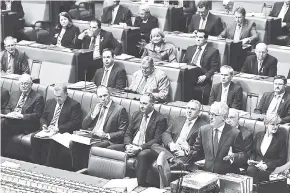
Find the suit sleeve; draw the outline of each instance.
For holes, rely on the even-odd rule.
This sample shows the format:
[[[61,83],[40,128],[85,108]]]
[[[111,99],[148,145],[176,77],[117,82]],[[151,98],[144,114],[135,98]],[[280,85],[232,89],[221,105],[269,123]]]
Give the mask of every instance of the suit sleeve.
[[[136,113],[134,113],[127,129],[124,136],[124,144],[126,145],[131,144],[133,140],[134,130],[135,124],[134,120],[137,118],[138,114]]]
[[[132,26],[132,19],[131,21],[132,14],[130,10],[128,8],[128,10],[125,15],[125,22],[128,26]]]
[[[215,102],[216,98],[216,94],[215,89],[216,91],[216,86],[214,85],[211,89],[209,100],[209,101],[208,105],[211,105]]]
[[[119,40],[116,40],[112,34],[111,32],[109,37],[111,41],[112,45],[112,46],[114,50],[115,55],[120,55],[122,52],[122,44],[117,41]]]
[[[281,118],[281,122],[279,123],[283,124],[286,123],[290,123],[290,106],[288,103],[287,110],[287,115],[285,117]],[[289,103],[289,101],[286,102]]]
[[[147,149],[151,148],[151,146],[155,143],[161,144],[161,141],[162,135],[165,131],[167,127],[167,122],[166,118],[162,116],[162,118],[161,119],[157,121],[156,125],[156,129],[155,134],[153,139],[146,143],[141,146],[142,149]]]
[[[158,83],[158,88],[159,92],[157,94],[158,97],[156,98],[159,98],[163,100],[166,100],[167,96],[168,98],[169,92],[169,88],[170,84],[168,78],[165,73],[164,73],[160,79]]]
[[[116,88],[121,89],[125,88],[127,85],[127,77],[126,72],[123,68],[121,71],[117,73],[116,78]]]
[[[277,167],[280,166],[281,166],[286,163],[287,157],[287,153],[286,144],[284,136],[283,137],[284,140],[281,140],[281,139],[278,141],[279,145],[278,151],[280,152],[277,153],[278,155],[277,159],[271,160],[269,160],[269,161],[264,164],[266,164],[268,168],[266,169],[273,170]]]
[[[278,62],[276,58],[275,57],[272,63],[271,63],[269,68],[268,75],[269,77],[273,77],[277,75],[277,62]]]
[[[223,30],[223,26],[221,20],[221,18],[218,18],[215,24],[215,36],[218,36]]]
[[[250,132],[250,133],[244,140],[246,155],[247,153],[248,158],[250,158],[252,149],[253,149],[253,133]]]
[[[172,133],[172,132],[174,128],[174,122],[176,121],[173,121],[169,127],[162,135],[162,142],[167,148],[170,142],[173,142]]]
[[[57,31],[59,30],[53,29],[52,35],[51,38],[52,36],[51,40],[51,44],[56,45],[57,41],[57,34],[61,32]]]
[[[253,43],[257,41],[259,37],[256,29],[256,24],[257,23],[253,22],[250,33],[251,33],[250,42],[251,43]]]
[[[108,23],[111,21],[109,21],[107,16],[109,7],[105,7],[103,10],[103,13],[101,17],[101,23]]]
[[[248,56],[245,61],[241,70],[241,72],[247,73],[251,73],[248,67],[248,66],[251,61],[249,60],[251,60]]]
[[[48,121],[47,121],[49,113],[48,109],[49,105],[49,102],[51,101],[48,101],[45,106],[44,109],[44,110],[41,116],[40,121],[40,127],[42,128],[43,125],[48,125]]]
[[[202,138],[202,133],[203,127],[201,127],[198,132],[198,135],[195,142],[193,146],[190,146],[191,150],[192,152],[193,150],[193,154],[199,154],[203,153],[203,149]]]
[[[143,53],[141,57],[141,58],[145,58],[143,57],[148,56],[148,49],[146,47],[145,45]]]
[[[17,12],[18,18],[23,18],[25,14],[23,10],[23,8],[20,0],[19,3],[19,4]]]
[[[242,109],[243,98],[243,94],[242,87],[239,87],[235,93],[233,97],[233,100],[231,108],[234,108],[239,110]]]
[[[30,74],[30,70],[26,54],[24,52],[20,60],[22,61],[20,61],[21,63],[21,68],[20,71],[21,69],[21,74],[27,73],[25,74]]]
[[[75,49],[80,48],[80,44],[78,40],[78,35],[79,37],[80,32],[79,28],[74,26],[75,29],[71,29],[75,31],[72,33],[71,42],[65,47]]]
[[[218,35],[223,38],[227,38],[227,27],[225,27],[225,29]]]
[[[61,133],[67,133],[65,132],[71,133],[75,130],[79,130],[80,129],[81,121],[81,107],[80,103],[77,103],[71,108],[70,113],[70,117],[68,122],[64,124],[60,125],[58,125],[59,131]]]
[[[256,161],[257,154],[256,150],[257,144],[257,135],[259,135],[259,133],[257,133],[257,134],[253,136],[252,149],[251,150],[249,159],[252,160]]]
[[[254,113],[261,114],[263,114],[262,109],[263,109],[263,105],[264,105],[266,99],[266,95],[264,93],[261,99],[258,104],[258,105],[254,111]]]
[[[43,96],[40,96],[35,100],[35,104],[33,104],[34,106],[33,111],[32,113],[24,114],[23,115],[23,120],[39,121],[40,118],[43,112],[44,106],[45,106],[44,101],[44,100]]]
[[[219,52],[218,50],[214,50],[216,51],[214,52],[210,62],[211,67],[210,70],[205,73],[206,79],[211,79],[211,78],[215,72],[218,72],[220,67],[220,57]]]
[[[187,57],[188,53],[188,47],[183,57],[182,62],[183,63],[187,63],[188,65],[188,59],[187,61],[188,55]]]
[[[236,137],[235,140],[234,144],[233,145],[233,153],[235,153],[234,162],[238,164],[238,165],[242,165],[246,163],[248,159],[247,155],[245,151],[245,149],[244,140],[243,140],[241,132],[239,132]]]
[[[92,109],[84,119],[82,122],[82,127],[84,130],[88,130],[91,124],[91,123],[95,120],[91,118],[92,111],[95,109]]]
[[[1,114],[2,112],[3,114],[4,110],[8,103],[10,98],[10,94],[9,94],[8,90],[6,90],[1,89]],[[3,90],[3,93],[2,91]]]
[[[124,135],[125,131],[126,132],[129,122],[128,113],[127,113],[125,108],[122,108],[118,117],[118,130],[117,132],[113,132],[109,133],[110,137],[110,140],[121,139],[123,139]]]

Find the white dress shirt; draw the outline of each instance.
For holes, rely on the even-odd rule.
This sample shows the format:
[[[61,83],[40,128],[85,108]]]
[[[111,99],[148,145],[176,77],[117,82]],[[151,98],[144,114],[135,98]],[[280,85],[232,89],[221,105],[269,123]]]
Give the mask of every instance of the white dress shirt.
[[[227,103],[227,99],[230,85],[230,82],[225,88],[223,84],[222,85],[222,91],[221,98],[221,102],[226,103]]]
[[[236,41],[239,41],[240,39],[242,29],[242,25],[237,24],[236,27],[234,35],[234,39],[232,40]]]
[[[65,34],[66,30],[65,28],[62,28],[57,38],[57,44],[55,45],[60,46],[61,46],[61,42],[64,34]]]
[[[116,6],[112,11],[112,20],[111,24],[114,24],[115,19],[120,5]]]
[[[13,0],[5,0],[6,8],[6,10],[10,10],[11,12],[11,8]]]
[[[106,109],[105,109],[102,107],[99,114],[100,114],[102,110],[105,110],[104,115],[102,119],[103,120],[100,120],[99,117],[97,122],[96,125],[97,125],[99,124],[98,122],[101,121],[98,129],[97,127],[97,132],[103,132],[104,128],[103,130],[104,125],[108,112],[109,109],[112,103],[112,99],[108,104],[107,106],[106,104]]]
[[[176,142],[177,144],[181,144],[187,141],[188,136],[190,131],[195,123],[197,119],[196,117],[195,119],[191,120],[192,121],[186,120],[186,122],[184,124],[179,136]]]
[[[279,95],[277,94],[274,94],[274,96],[269,106],[266,114],[276,114],[279,106],[282,100],[283,96],[285,92]]]
[[[268,134],[268,132],[265,133],[267,134],[265,134],[261,144],[261,152],[263,156],[264,156],[268,149],[271,143],[273,136],[272,134]]]
[[[204,30],[206,25],[209,13],[209,11],[207,15],[204,19],[202,17],[200,18],[199,29],[203,29]]]
[[[289,8],[289,4],[288,6],[284,1],[284,3],[282,7],[278,16],[279,19],[280,17],[283,23],[283,21],[285,16]]]
[[[207,43],[202,46],[201,47],[201,52],[198,57],[196,64],[197,66],[201,67],[200,60],[201,62],[201,58],[205,49],[207,45]],[[195,54],[193,55],[192,60],[196,57],[194,56],[198,53],[198,49],[197,47]]]
[[[105,82],[103,83],[105,83],[104,86],[107,86],[108,84],[109,77],[111,72],[114,65],[114,62],[113,65],[108,68],[105,68],[104,66],[104,72],[101,83]],[[104,80],[105,76],[104,78],[105,74],[105,70],[108,70],[106,78],[106,80]]]
[[[215,132],[217,132],[216,129],[218,130],[218,142],[219,142],[224,128],[225,126],[225,122],[223,125],[219,127],[214,130],[215,131],[213,137],[215,136]]]
[[[57,103],[56,104],[53,117],[54,117],[57,110],[60,105],[61,104]],[[55,123],[55,127],[59,128],[58,127],[58,121],[60,116],[59,115]],[[62,109],[64,105],[64,104],[62,104],[60,109],[60,113]]]
[[[7,58],[7,64],[8,64],[6,73],[9,74],[14,74],[14,59],[13,55],[8,52],[7,53],[8,57]]]
[[[93,54],[93,58],[94,60],[97,59],[101,58],[100,51],[100,35],[97,35],[95,41]],[[91,37],[91,40],[90,45],[92,44],[93,40],[94,37]]]
[[[141,134],[140,129],[141,129],[140,127],[137,133],[134,138],[132,143],[134,144],[138,144],[139,139]],[[154,111],[154,109],[152,112],[147,115],[148,116],[147,119],[146,126],[146,130],[145,130],[143,135],[147,136],[146,135],[146,132],[148,125],[149,122]],[[146,143],[145,142],[145,137],[142,139],[144,139],[142,144]],[[140,126],[142,125],[141,123]]]

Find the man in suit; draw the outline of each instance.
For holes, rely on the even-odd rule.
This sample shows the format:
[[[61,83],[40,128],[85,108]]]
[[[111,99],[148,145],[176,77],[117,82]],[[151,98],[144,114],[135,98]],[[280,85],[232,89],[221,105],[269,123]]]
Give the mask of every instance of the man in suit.
[[[193,15],[190,23],[188,27],[188,32],[190,33],[195,31],[199,29],[201,29],[205,30],[206,33],[212,36],[218,36],[223,30],[223,26],[220,17],[218,17],[209,12],[209,2],[207,1],[199,1],[197,5],[197,10],[199,14],[197,14]]]
[[[58,133],[67,133],[65,132],[71,133],[75,130],[78,130],[81,126],[81,107],[80,103],[69,97],[67,91],[67,86],[60,84],[54,86],[54,98],[47,101],[43,112],[40,121],[40,128],[51,135]],[[47,150],[43,147],[49,144],[50,140],[46,139],[42,139],[38,134],[40,132],[36,132],[31,136],[32,156],[34,163],[41,164],[45,163],[42,161],[46,161],[46,156],[44,160],[42,158],[42,153],[50,150],[50,146]],[[56,148],[52,151],[58,151],[58,148]]]
[[[131,84],[129,88],[129,90],[142,94],[147,93],[151,93],[154,97],[156,101],[160,102],[164,102],[168,99],[170,83],[166,74],[162,71],[154,67],[154,63],[152,58],[148,56],[145,56],[141,61],[141,70],[139,70],[133,74],[133,76]]]
[[[254,111],[255,113],[262,114],[278,114],[280,117],[280,123],[282,124],[286,123],[290,123],[290,97],[289,93],[285,92],[285,89],[287,85],[287,80],[284,76],[280,75],[274,77],[273,88],[274,86],[274,91],[272,92],[268,92],[264,93],[257,107]]]
[[[43,97],[38,93],[32,89],[32,78],[27,74],[22,74],[19,80],[20,84],[20,90],[12,93],[8,104],[5,109],[6,116],[3,118],[1,118],[1,149],[3,153],[5,148],[5,147],[9,139],[13,136],[19,134],[28,134],[37,131],[39,127],[39,122],[44,106],[44,101]]]
[[[231,39],[235,41],[242,41],[242,44],[253,44],[258,40],[258,36],[255,22],[252,22],[246,19],[245,18],[246,14],[246,10],[244,8],[240,7],[236,9],[234,13],[236,22],[230,25],[224,29],[224,30],[220,35],[221,37]]]
[[[283,4],[283,2],[275,2],[273,8],[270,13],[269,16],[281,18],[282,22],[282,35],[288,35],[289,37],[290,23],[290,12],[289,5],[290,7],[290,2],[289,0],[285,0]]]
[[[86,145],[72,141],[69,146],[71,153],[73,161],[73,168],[76,170],[81,169],[86,167],[88,161],[90,148],[93,146],[104,147],[117,143],[122,143],[123,141],[124,134],[128,126],[128,122],[129,118],[125,108],[111,100],[109,91],[108,91],[107,87],[101,85],[97,89],[96,93],[101,102],[97,103],[92,111],[91,110],[85,118],[82,123],[82,128],[85,130],[91,131],[93,139],[97,139],[98,140],[90,145]]]
[[[92,49],[93,51],[93,63],[91,64],[86,64],[87,68],[84,69],[87,70],[87,79],[90,80],[92,79],[97,69],[102,67],[102,61],[101,56],[104,49],[107,48],[114,50],[114,54],[119,56],[122,52],[122,45],[116,40],[111,32],[108,32],[102,29],[101,28],[101,22],[98,20],[93,20],[91,21],[90,22],[90,28],[85,30],[78,36],[78,40],[82,46],[83,49]]]
[[[120,5],[120,1],[119,0],[115,0],[112,2],[114,2],[112,6],[105,7],[103,10],[103,14],[101,18],[101,22],[103,23],[112,24],[126,23],[128,26],[132,26],[132,22],[131,20],[132,14],[130,10],[122,5]]]
[[[9,36],[4,39],[4,43],[5,51],[4,49],[1,53],[0,59],[1,63],[1,74],[18,74],[20,75],[25,73],[30,74],[30,70],[26,55],[24,52],[20,52],[20,51],[16,49],[16,45],[17,41],[16,39],[10,36]]]
[[[193,92],[194,96],[193,98],[199,101],[203,104],[208,104],[209,97],[211,86],[211,78],[213,74],[219,70],[220,66],[220,58],[219,51],[212,47],[207,44],[208,34],[203,30],[197,30],[196,41],[196,45],[188,47],[185,54],[183,58],[183,62],[189,64],[187,65],[192,65],[201,67],[197,69],[198,73],[196,84],[193,87]]]
[[[193,148],[192,147],[193,155],[197,155],[203,152],[205,156],[205,163],[204,170],[207,171],[220,174],[233,173],[239,173],[239,166],[244,163],[246,163],[247,157],[246,152],[245,154],[244,144],[241,132],[237,129],[230,126],[225,121],[228,115],[228,106],[224,103],[220,102],[216,102],[211,105],[210,114],[210,124],[201,127],[197,138]]]
[[[92,82],[94,82],[96,86],[103,85],[107,87],[113,88],[122,89],[126,87],[127,79],[126,70],[117,63],[114,63],[114,53],[112,50],[108,49],[104,49],[103,52],[102,56],[104,67],[104,68],[97,69],[97,70],[92,80]]]
[[[147,172],[150,166],[156,158],[154,154],[150,148],[154,143],[161,144],[161,137],[167,127],[167,122],[166,118],[154,109],[154,105],[155,97],[150,93],[143,95],[140,99],[140,111],[135,112],[132,116],[129,126],[125,134],[124,140],[124,144],[119,144],[108,147],[110,149],[114,149],[120,151],[126,152],[130,157],[136,157],[137,163],[136,174],[139,186],[147,186],[146,181]]]
[[[24,13],[23,8],[21,2],[22,1],[10,0],[6,0],[1,2],[1,10],[10,10],[12,12],[16,12],[19,19],[24,17]]]
[[[243,94],[242,87],[233,82],[232,81],[234,75],[234,71],[231,66],[224,65],[220,68],[221,82],[216,84],[212,87],[209,99],[209,105],[212,105],[215,101],[219,102],[223,102],[227,104],[230,108],[241,109],[242,109]]]
[[[1,113],[5,111],[4,110],[7,105],[9,101],[10,95],[9,91],[2,87],[1,88]]]
[[[163,133],[162,137],[162,141],[163,145],[156,144],[152,145],[151,149],[159,155],[164,150],[166,158],[171,164],[171,168],[178,167],[183,164],[187,161],[188,157],[190,157],[189,152],[191,148],[194,144],[196,140],[198,133],[200,127],[206,124],[206,121],[200,117],[201,103],[195,100],[192,100],[187,103],[186,108],[186,116],[180,116],[175,118],[172,123],[167,130]]]
[[[255,50],[255,55],[251,55],[247,57],[241,70],[241,72],[245,72],[246,73],[260,75],[273,77],[277,75],[277,62],[278,62],[276,58],[268,54],[268,52],[267,45],[264,43],[258,43]]]
[[[158,19],[150,14],[150,10],[148,5],[146,4],[142,4],[139,8],[139,16],[136,17],[134,22],[134,26],[136,27],[140,27],[141,38],[141,42],[143,42],[146,44],[150,42],[150,36],[151,30],[158,27]]]

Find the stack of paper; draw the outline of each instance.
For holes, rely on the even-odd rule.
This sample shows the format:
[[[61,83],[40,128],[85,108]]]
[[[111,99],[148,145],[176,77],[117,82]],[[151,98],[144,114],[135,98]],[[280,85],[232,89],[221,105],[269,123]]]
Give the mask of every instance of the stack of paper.
[[[114,189],[117,188],[123,188],[125,192],[127,189],[127,193],[129,193],[133,191],[137,186],[138,188],[138,185],[137,178],[132,178],[126,179],[126,178],[124,179],[114,179],[110,180],[107,184],[105,184],[104,188]]]
[[[51,131],[42,130],[35,135],[35,136],[39,138],[49,138],[54,135],[55,135],[55,132],[50,130]]]
[[[85,90],[83,89],[89,90],[96,89],[96,84],[95,86],[94,82],[91,82],[82,81],[72,84],[68,85],[68,88],[70,89],[81,90]]]
[[[134,58],[134,56],[126,54],[120,54],[122,55],[115,56],[115,59],[122,60],[128,60],[129,59]]]
[[[23,40],[19,42],[18,41],[17,45],[26,46],[30,45],[31,44],[35,43],[35,41],[29,41]]]

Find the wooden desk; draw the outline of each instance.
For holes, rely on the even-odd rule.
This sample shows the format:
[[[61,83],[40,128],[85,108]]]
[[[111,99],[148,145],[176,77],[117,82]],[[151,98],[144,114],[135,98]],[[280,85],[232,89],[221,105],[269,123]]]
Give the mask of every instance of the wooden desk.
[[[290,47],[281,46],[275,45],[268,45],[268,53],[273,56],[277,58],[278,62],[277,67],[277,75],[284,75],[286,78],[288,75],[288,73],[290,69]]]
[[[6,13],[1,13],[1,36],[0,36],[2,40],[3,41],[5,37],[10,36],[14,37],[14,33],[16,25],[18,21],[17,13],[15,12],[10,12]]]
[[[242,51],[242,46],[241,42],[235,43],[231,40],[227,39],[218,39],[214,37],[209,37],[208,41],[212,46],[213,47],[219,50],[221,61],[221,65],[228,65],[232,66],[235,70],[239,68],[237,64],[240,56],[240,54]],[[196,42],[195,38],[188,37],[184,37],[180,36],[183,34],[177,35],[169,32],[169,33],[165,35],[165,39],[167,42],[171,42],[173,44],[179,49],[179,57],[183,56],[182,51],[182,49],[184,53],[188,46],[191,46],[196,44]]]

